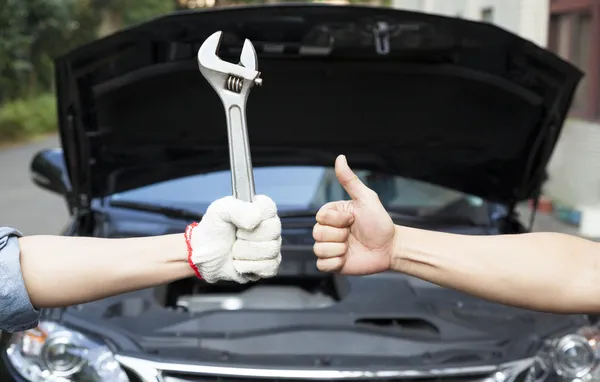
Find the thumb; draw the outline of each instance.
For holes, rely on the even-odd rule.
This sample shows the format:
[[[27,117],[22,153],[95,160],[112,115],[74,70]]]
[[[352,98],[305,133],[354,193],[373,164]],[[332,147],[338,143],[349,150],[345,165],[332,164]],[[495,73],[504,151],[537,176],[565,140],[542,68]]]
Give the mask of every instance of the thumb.
[[[374,192],[363,184],[363,183],[350,168],[344,155],[340,155],[336,158],[335,165],[335,171],[337,179],[342,186],[348,193],[353,200],[364,199]]]

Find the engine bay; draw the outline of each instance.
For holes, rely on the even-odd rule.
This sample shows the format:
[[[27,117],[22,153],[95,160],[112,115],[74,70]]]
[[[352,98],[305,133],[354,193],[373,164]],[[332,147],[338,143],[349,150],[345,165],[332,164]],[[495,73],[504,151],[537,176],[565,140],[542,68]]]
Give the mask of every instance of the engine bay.
[[[278,277],[247,284],[240,284],[224,282],[209,284],[197,279],[189,279],[177,281],[157,290],[157,297],[165,307],[178,311],[195,314],[215,310],[300,310],[326,308],[333,305],[341,298],[330,274],[318,277]]]

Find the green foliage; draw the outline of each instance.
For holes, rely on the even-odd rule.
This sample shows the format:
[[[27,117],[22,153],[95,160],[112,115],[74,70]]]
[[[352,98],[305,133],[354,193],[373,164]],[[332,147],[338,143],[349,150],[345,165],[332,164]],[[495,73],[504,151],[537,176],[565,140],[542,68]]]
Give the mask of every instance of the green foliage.
[[[40,90],[47,90],[51,88],[53,75],[52,70],[52,58],[61,54],[72,45],[70,40],[74,32],[74,25],[71,9],[74,0],[0,0],[0,61],[0,101],[34,95]]]
[[[123,22],[125,26],[131,26],[150,19],[175,11],[175,2],[168,0],[147,0],[143,1],[135,0],[120,0],[123,17]]]
[[[89,9],[95,13],[101,15],[101,23],[103,27],[100,32],[103,35],[107,33],[112,33],[119,29],[137,24],[142,22],[171,12],[176,10],[176,3],[172,0],[87,0],[90,4]]]
[[[0,141],[19,139],[29,136],[56,130],[56,107],[53,95],[54,83],[53,60],[74,48],[96,39],[103,24],[119,29],[173,11],[176,4],[170,0],[0,0]]]
[[[21,99],[3,104],[0,108],[0,142],[12,141],[28,137],[56,131],[57,125],[57,109],[54,95],[50,94],[43,94],[38,96],[27,99]]]
[[[31,42],[31,38],[24,33],[26,27],[27,9],[24,3],[20,0],[0,0],[0,45],[0,100],[8,95],[19,95],[20,91],[20,84],[26,83],[28,76],[32,71],[33,67],[29,58],[29,51],[28,47]]]
[[[98,26],[107,19],[118,29],[173,11],[176,3],[168,0],[0,0],[0,76],[0,102],[21,97],[29,97],[41,92],[52,91],[53,85],[53,59],[80,45],[87,43],[98,37]]]

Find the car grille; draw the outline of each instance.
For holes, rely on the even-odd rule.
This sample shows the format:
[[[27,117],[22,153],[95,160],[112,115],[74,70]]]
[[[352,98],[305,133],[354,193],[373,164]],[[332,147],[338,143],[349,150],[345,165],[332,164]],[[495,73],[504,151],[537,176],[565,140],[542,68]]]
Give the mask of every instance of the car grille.
[[[115,358],[128,373],[134,382],[257,382],[261,381],[278,382],[334,381],[363,382],[371,381],[386,382],[483,382],[494,380],[497,373],[516,376],[529,369],[533,361],[531,358],[522,359],[501,364],[497,364],[425,370],[337,370],[328,368],[290,369],[265,369],[183,363],[171,363],[158,360],[143,359],[116,354]]]
[[[163,377],[164,382],[262,382],[266,381],[271,382],[307,382],[307,380],[281,379],[277,379],[253,377],[244,378],[236,377],[232,378],[228,377],[205,377],[180,374],[168,374]],[[431,378],[409,379],[399,379],[395,378],[389,379],[376,379],[377,382],[482,382],[491,375],[487,374],[486,375],[455,377],[441,377]],[[351,382],[373,382],[373,379],[352,379]]]

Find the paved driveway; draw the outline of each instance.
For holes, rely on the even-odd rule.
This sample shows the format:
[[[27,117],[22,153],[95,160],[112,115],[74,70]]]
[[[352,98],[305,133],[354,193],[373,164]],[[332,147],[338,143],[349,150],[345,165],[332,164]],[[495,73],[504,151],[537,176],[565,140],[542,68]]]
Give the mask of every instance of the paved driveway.
[[[41,149],[59,147],[59,139],[54,136],[23,145],[0,149],[0,225],[14,227],[20,230],[25,234],[57,234],[66,223],[68,214],[63,199],[59,196],[39,188],[30,181],[29,167],[32,157]]]

